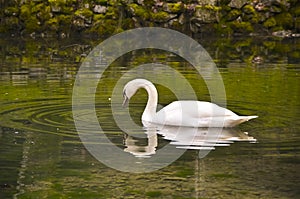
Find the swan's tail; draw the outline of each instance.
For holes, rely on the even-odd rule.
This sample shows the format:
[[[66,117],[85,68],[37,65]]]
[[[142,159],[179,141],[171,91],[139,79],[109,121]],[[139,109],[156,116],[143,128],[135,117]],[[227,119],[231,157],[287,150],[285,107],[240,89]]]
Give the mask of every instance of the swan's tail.
[[[240,116],[246,119],[246,121],[257,118],[259,116]]]
[[[232,118],[231,121],[228,122],[227,127],[232,127],[242,123],[258,117],[259,116],[239,116],[236,118]]]

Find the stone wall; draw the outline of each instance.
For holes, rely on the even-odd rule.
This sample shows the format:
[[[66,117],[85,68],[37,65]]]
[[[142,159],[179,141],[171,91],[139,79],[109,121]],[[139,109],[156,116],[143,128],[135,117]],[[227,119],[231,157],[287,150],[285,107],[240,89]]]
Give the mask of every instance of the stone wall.
[[[296,0],[187,0],[183,1],[163,0],[52,0],[0,0],[0,13],[1,17],[0,26],[0,33],[4,34],[23,35],[58,36],[62,37],[69,36],[73,34],[98,35],[106,35],[137,27],[147,27],[151,26],[171,28],[184,32],[211,34],[232,35],[241,34],[245,35],[254,34],[271,34],[280,32],[286,34],[300,33],[300,2]]]

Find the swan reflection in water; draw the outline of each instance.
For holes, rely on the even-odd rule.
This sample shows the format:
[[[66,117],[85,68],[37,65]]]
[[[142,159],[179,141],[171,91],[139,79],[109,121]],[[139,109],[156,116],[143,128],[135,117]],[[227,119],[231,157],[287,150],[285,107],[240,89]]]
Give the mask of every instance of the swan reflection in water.
[[[158,143],[158,133],[164,139],[170,141],[169,145],[174,145],[178,149],[190,149],[202,151],[205,155],[209,153],[210,150],[214,150],[216,146],[217,147],[221,147],[228,146],[233,143],[239,141],[243,141],[252,143],[256,143],[256,139],[248,135],[248,133],[235,128],[201,128],[189,127],[167,126],[158,126],[154,127],[147,127],[145,132],[147,137],[147,145],[142,146],[138,144],[138,139],[132,136],[128,135],[125,136],[125,147],[124,151],[132,154],[137,157],[148,158],[155,154],[157,149]]]

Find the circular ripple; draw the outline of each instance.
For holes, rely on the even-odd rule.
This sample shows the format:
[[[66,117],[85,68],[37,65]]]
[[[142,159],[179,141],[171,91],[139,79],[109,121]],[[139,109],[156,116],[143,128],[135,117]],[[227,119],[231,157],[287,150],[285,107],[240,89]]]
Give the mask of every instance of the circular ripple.
[[[41,99],[22,101],[7,102],[1,106],[6,108],[0,112],[1,126],[3,126],[17,129],[38,132],[49,133],[61,135],[66,136],[76,136],[77,133],[73,121],[72,114],[71,101],[65,98],[56,98],[52,99]]]

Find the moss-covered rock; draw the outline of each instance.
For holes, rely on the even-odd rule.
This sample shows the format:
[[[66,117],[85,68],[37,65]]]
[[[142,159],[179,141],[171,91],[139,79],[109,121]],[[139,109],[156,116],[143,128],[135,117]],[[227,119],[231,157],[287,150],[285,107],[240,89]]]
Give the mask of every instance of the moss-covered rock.
[[[241,16],[242,13],[240,9],[232,9],[225,17],[224,15],[224,20],[227,21],[231,21],[235,20],[240,16]]]
[[[63,6],[65,7],[62,7],[61,13],[64,14],[66,14],[73,15],[74,11],[73,7],[67,6]]]
[[[51,12],[51,10],[50,6],[43,6],[42,9],[39,10],[36,15],[37,15],[38,19],[43,23],[44,23],[51,19],[53,15]]]
[[[268,29],[276,26],[276,21],[274,17],[270,17],[272,18],[268,18],[263,24],[264,27]]]
[[[107,7],[105,6],[99,5],[95,5],[93,8],[93,12],[97,14],[105,14],[107,10]]]
[[[230,28],[230,24],[225,25],[224,23],[217,23],[215,24],[214,25],[214,29],[217,34],[222,35],[232,35],[233,33],[233,31],[231,27]]]
[[[123,20],[122,21],[122,28],[125,30],[136,28],[134,26],[134,21],[132,19],[128,18],[127,18]]]
[[[104,14],[94,14],[93,17],[93,21],[96,23],[101,20],[105,19],[106,18]]]
[[[246,5],[242,8],[243,13],[246,14],[252,14],[256,12],[254,7],[253,6],[253,5],[248,4]]]
[[[181,30],[182,28],[182,22],[181,24],[178,18],[173,18],[175,19],[171,19],[168,23],[171,28],[177,30]]]
[[[51,10],[53,13],[57,13],[62,11],[62,6],[64,6],[64,1],[56,0],[48,0],[49,4],[50,4]]]
[[[90,21],[91,17],[92,19],[93,13],[90,9],[84,8],[82,9],[77,10],[74,14],[76,14],[74,15],[88,21]]]
[[[230,0],[219,0],[219,4],[223,6],[226,5],[227,5],[232,1]]]
[[[257,16],[258,20],[257,24],[260,24],[258,25],[262,24],[271,17],[269,12],[257,12]]]
[[[30,5],[26,4],[25,4],[21,6],[20,9],[20,19],[26,21],[24,20],[28,20],[30,18],[31,14],[31,9]]]
[[[86,8],[84,8],[77,10],[74,14],[74,20],[72,22],[73,27],[74,27],[79,31],[81,31],[88,28],[92,27],[93,17],[93,13],[90,9]]]
[[[245,5],[242,9],[243,14],[242,15],[242,20],[244,21],[248,21],[252,23],[258,23],[259,20],[258,15],[254,7],[252,6],[254,5],[247,4],[249,5]]]
[[[150,26],[158,26],[177,29],[181,31],[206,32],[210,32],[215,31],[221,34],[229,34],[238,33],[247,34],[254,31],[265,33],[288,29],[300,32],[299,18],[300,14],[300,3],[296,0],[280,0],[268,2],[264,1],[231,0],[213,1],[184,1],[162,0],[158,1],[150,0],[136,0],[132,1],[118,0],[83,0],[79,1],[75,0],[47,0],[19,1],[6,1],[1,4],[1,21],[0,26],[1,32],[14,32],[31,33],[64,32],[67,34],[71,32],[90,32],[103,33],[114,32],[130,28]],[[116,27],[107,27],[111,25]]]
[[[45,8],[46,5],[42,3],[37,3],[39,4],[32,4],[31,7],[31,13],[37,13],[41,11]]]
[[[167,12],[162,11],[155,13],[151,13],[151,15],[152,21],[157,22],[167,22],[171,17]]]
[[[281,13],[275,16],[276,23],[279,27],[280,26],[285,29],[289,29],[293,27],[293,18],[291,14],[287,12],[283,13]]]
[[[85,32],[88,33],[96,34],[101,35],[108,35],[118,31],[117,29],[118,25],[118,22],[116,20],[110,19],[102,19],[104,20],[97,21],[97,23],[91,28],[86,30]]]
[[[37,18],[37,17],[33,15],[29,17],[25,22],[25,29],[26,33],[29,33],[30,34],[34,32],[39,32],[40,30],[40,22]]]
[[[0,32],[10,31],[11,33],[11,31],[14,32],[18,32],[20,30],[19,19],[19,18],[14,16],[10,16],[10,17],[5,18],[3,22],[6,25],[4,25],[2,30],[0,30]]]
[[[145,20],[149,20],[151,15],[148,10],[147,11],[144,7],[134,3],[128,5],[129,9],[133,15],[134,16],[140,17],[141,19]]]
[[[51,31],[56,31],[54,32],[58,31],[59,27],[59,21],[57,17],[56,17],[49,19],[46,23],[45,21],[45,26],[47,26],[47,29]]]
[[[292,16],[296,17],[300,17],[300,3],[291,8],[290,12]]]
[[[166,12],[178,14],[183,12],[184,10],[184,4],[181,2],[177,2],[175,3],[166,3],[165,5],[165,9],[164,9]]]
[[[254,31],[252,24],[250,22],[246,22],[232,21],[234,22],[230,22],[230,26],[233,31],[237,33],[250,33]]]
[[[48,0],[49,4],[51,8],[51,11],[54,13],[58,13],[71,14],[73,10],[73,4],[76,4],[76,1],[72,0]]]
[[[62,14],[58,16],[57,17],[60,25],[62,25],[64,27],[70,25],[72,21],[72,16],[68,15],[64,15]]]
[[[96,4],[103,5],[107,5],[108,3],[108,1],[106,0],[94,0],[95,5]]]
[[[195,14],[194,15],[197,19],[199,22],[204,23],[213,23],[217,22],[217,14],[220,8],[221,7],[213,6],[196,6],[195,10]]]
[[[269,9],[270,12],[273,13],[281,13],[282,11],[282,10],[281,6],[275,5],[271,5]]]
[[[119,12],[118,7],[108,7],[108,8],[105,13],[105,18],[108,19],[115,19],[119,18]]]
[[[4,12],[4,16],[18,16],[19,14],[19,8],[17,7],[9,7],[5,9]]]
[[[71,5],[77,2],[77,0],[48,0],[49,4],[52,5],[67,6]]]

